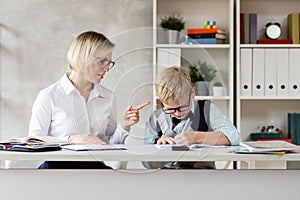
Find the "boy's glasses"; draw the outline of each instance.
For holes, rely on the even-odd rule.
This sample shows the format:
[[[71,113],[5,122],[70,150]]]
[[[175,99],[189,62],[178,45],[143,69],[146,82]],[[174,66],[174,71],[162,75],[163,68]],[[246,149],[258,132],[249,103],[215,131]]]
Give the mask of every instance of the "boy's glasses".
[[[105,58],[98,58],[98,60],[102,66],[102,68],[108,67],[110,71],[112,69],[115,64],[115,62],[110,60],[108,60]]]
[[[167,114],[173,114],[177,111],[180,112],[184,112],[189,110],[190,105],[191,95],[193,93],[190,93],[188,103],[185,105],[179,107],[173,108],[164,108],[163,102],[162,104],[161,102],[162,108],[163,106],[162,110]]]

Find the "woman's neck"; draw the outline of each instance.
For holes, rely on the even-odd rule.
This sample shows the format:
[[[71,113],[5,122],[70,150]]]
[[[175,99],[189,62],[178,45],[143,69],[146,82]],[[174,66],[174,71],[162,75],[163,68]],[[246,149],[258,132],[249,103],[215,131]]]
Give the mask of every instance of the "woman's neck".
[[[80,74],[74,71],[72,71],[68,76],[70,80],[74,86],[80,93],[85,99],[87,102],[90,93],[93,88],[93,84],[87,80]]]

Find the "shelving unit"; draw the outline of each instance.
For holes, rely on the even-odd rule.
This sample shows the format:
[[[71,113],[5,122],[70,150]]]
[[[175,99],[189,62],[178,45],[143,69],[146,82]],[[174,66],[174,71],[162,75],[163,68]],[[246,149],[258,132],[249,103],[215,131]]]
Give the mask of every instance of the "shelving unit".
[[[153,61],[154,65],[153,74],[153,81],[161,68],[168,67],[172,65],[178,65],[184,67],[188,67],[189,64],[193,64],[198,60],[205,61],[215,64],[218,70],[216,79],[222,82],[225,88],[225,94],[223,97],[203,96],[197,96],[196,99],[211,99],[232,122],[234,119],[234,106],[233,102],[234,98],[234,73],[233,69],[234,63],[233,55],[234,47],[233,39],[234,7],[234,0],[216,0],[212,1],[204,0],[188,0],[184,1],[180,0],[153,0]],[[180,41],[183,42],[188,28],[202,28],[204,21],[212,20],[217,22],[217,27],[224,29],[228,36],[226,44],[220,44],[212,45],[206,44],[202,45],[170,44],[166,44],[163,30],[159,27],[160,19],[161,17],[170,15],[176,13],[183,17],[185,21],[185,30],[181,31]],[[173,58],[174,59],[166,64],[161,62],[162,59],[168,60],[168,52],[165,56],[160,54],[161,51],[163,53],[170,51]],[[156,102],[156,98],[154,94],[153,102]],[[155,88],[153,92],[155,95]]]
[[[286,135],[288,130],[287,123],[287,117],[289,112],[300,112],[300,95],[293,96],[295,95],[280,96],[276,95],[272,96],[243,96],[241,90],[242,90],[241,79],[241,50],[244,49],[266,49],[264,50],[275,49],[299,49],[300,45],[296,44],[289,45],[287,44],[273,44],[267,45],[263,44],[240,44],[240,13],[257,13],[257,31],[258,39],[264,39],[265,24],[270,21],[276,21],[280,22],[282,29],[281,39],[286,39],[288,34],[287,30],[287,17],[289,13],[296,12],[300,12],[300,0],[288,0],[284,1],[278,0],[267,0],[263,1],[257,0],[236,0],[236,77],[236,125],[242,136],[243,140],[249,140],[249,136],[251,132],[257,132],[260,125],[263,124],[267,125],[273,123],[277,126],[282,129]]]

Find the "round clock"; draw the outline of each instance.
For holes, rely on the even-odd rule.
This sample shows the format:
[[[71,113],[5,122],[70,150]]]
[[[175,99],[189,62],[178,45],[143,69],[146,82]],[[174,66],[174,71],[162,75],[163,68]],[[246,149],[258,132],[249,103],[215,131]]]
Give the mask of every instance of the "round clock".
[[[274,23],[270,22],[266,24],[266,26],[265,33],[267,38],[270,39],[278,39],[281,35],[281,25],[277,22]]]

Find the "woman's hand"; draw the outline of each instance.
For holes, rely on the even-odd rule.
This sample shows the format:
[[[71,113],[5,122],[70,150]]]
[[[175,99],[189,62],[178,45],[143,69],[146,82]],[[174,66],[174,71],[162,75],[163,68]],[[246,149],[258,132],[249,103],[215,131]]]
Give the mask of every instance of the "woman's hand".
[[[124,112],[123,116],[122,127],[127,131],[131,130],[130,129],[130,125],[131,126],[135,124],[138,123],[139,119],[139,110],[146,106],[150,104],[150,102],[149,101],[135,107],[131,106],[128,107]]]
[[[162,136],[157,142],[157,144],[162,145],[169,144],[173,144],[171,145],[175,144],[174,138],[167,136]]]
[[[83,144],[106,144],[105,142],[95,135],[91,133],[87,133],[89,134],[77,134],[69,136],[68,141],[68,143]]]

